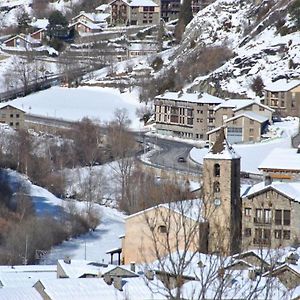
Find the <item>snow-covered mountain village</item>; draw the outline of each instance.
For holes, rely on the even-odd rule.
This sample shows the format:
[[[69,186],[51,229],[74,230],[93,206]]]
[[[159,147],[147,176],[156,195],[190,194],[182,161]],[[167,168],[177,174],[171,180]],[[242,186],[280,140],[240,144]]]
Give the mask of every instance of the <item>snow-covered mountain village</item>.
[[[300,299],[300,0],[0,0],[0,300],[80,300],[84,299],[123,300],[286,299]]]

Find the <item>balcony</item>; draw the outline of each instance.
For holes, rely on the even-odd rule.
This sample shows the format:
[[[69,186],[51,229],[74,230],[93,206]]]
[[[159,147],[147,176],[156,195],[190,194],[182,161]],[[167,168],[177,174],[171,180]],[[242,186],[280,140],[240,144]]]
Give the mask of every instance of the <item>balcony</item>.
[[[264,225],[266,226],[270,226],[271,224],[271,219],[266,219],[258,217],[254,217],[254,224]]]
[[[271,243],[271,239],[255,238],[253,240],[253,244],[258,245],[270,245]]]

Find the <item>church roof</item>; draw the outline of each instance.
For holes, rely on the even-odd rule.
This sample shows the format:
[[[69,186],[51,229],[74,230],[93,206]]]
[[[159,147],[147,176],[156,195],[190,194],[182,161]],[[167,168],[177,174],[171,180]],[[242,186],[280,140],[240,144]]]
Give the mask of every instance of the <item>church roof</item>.
[[[215,142],[211,148],[210,149],[207,155],[204,156],[204,159],[239,159],[240,157],[234,150],[225,137],[224,128],[220,127],[220,132]]]

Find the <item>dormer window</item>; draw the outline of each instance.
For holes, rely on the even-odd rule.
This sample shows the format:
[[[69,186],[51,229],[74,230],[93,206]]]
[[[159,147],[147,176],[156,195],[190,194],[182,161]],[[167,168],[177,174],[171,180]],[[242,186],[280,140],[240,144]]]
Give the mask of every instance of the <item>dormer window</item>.
[[[214,167],[214,175],[215,177],[219,177],[220,175],[220,165],[219,164],[215,164]]]

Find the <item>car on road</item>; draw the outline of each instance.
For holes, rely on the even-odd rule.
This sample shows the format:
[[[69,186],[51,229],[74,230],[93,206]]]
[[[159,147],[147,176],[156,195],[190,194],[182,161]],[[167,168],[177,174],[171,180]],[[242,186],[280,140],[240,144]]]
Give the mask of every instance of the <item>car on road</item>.
[[[186,162],[186,161],[185,157],[181,156],[180,155],[177,159],[178,162]]]

